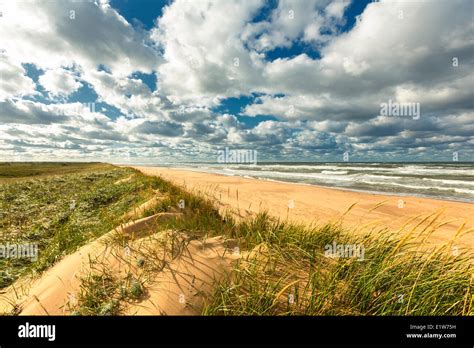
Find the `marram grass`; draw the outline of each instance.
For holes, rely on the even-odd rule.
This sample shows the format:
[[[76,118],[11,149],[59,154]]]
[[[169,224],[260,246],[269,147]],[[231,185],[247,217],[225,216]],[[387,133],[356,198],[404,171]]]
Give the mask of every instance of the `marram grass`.
[[[0,183],[0,244],[38,245],[38,260],[26,258],[0,258],[0,289],[13,283],[17,278],[30,272],[40,272],[46,270],[64,256],[73,252],[78,248],[114,228],[122,222],[124,213],[149,199],[161,182],[158,178],[148,177],[134,170],[106,165],[73,165],[77,172],[63,172],[65,168],[70,169],[71,165],[64,166],[48,164],[36,164],[36,166],[28,165],[27,177],[19,180],[12,178]],[[21,176],[22,163],[17,169],[15,163],[7,167],[17,176]],[[118,184],[114,184],[119,180],[132,176],[131,180]],[[32,172],[39,172],[38,176],[30,176]]]
[[[429,215],[417,226],[392,233],[382,227],[371,227],[371,233],[363,233],[363,227],[356,231],[346,230],[338,223],[310,227],[276,219],[263,212],[255,216],[236,219],[232,212],[220,214],[215,199],[210,196],[195,193],[160,178],[150,178],[129,169],[106,168],[45,178],[36,178],[9,183],[1,188],[1,203],[4,212],[1,217],[1,237],[22,240],[37,240],[41,245],[43,254],[36,266],[7,264],[8,273],[17,270],[15,277],[2,280],[3,287],[28,270],[43,270],[53,264],[57,259],[118,225],[124,213],[142,203],[158,191],[163,197],[144,212],[145,216],[161,212],[182,212],[181,218],[171,219],[157,226],[150,234],[177,233],[200,239],[221,235],[237,241],[242,257],[228,276],[214,286],[214,291],[206,300],[201,313],[205,315],[474,315],[472,252],[452,253],[453,240],[441,245],[429,246],[426,242],[430,234],[442,225],[438,220],[439,214]],[[140,254],[144,278],[117,279],[103,267],[84,277],[73,313],[81,315],[121,315],[124,302],[138,301],[147,290],[147,279],[162,268],[167,259],[179,257],[181,248],[175,248],[172,242],[169,253],[156,250],[137,250]],[[325,252],[327,246],[333,244],[362,246],[364,250],[363,258],[349,257],[330,257]],[[112,184],[131,175],[135,178],[120,185]],[[78,210],[69,211],[70,199],[75,199]],[[116,237],[115,242],[121,245],[128,241]],[[455,237],[471,232],[460,229]]]
[[[372,235],[351,235],[335,225],[328,225],[310,230],[277,221],[264,215],[244,224],[244,234],[247,238],[263,243],[265,252],[250,253],[227,279],[216,286],[215,292],[202,312],[208,315],[473,315],[473,279],[472,254],[453,255],[449,249],[449,243],[429,249],[422,247],[411,238],[403,241],[386,231],[379,231],[376,238]],[[324,246],[333,240],[346,244],[359,244],[365,247],[365,259],[361,261],[355,258],[331,258],[324,255]],[[252,236],[249,227],[256,224],[260,226]],[[262,219],[269,220],[263,224]]]

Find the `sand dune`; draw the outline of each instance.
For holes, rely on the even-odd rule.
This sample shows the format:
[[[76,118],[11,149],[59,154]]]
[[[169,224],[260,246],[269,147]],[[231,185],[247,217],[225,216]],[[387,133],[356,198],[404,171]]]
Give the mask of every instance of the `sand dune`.
[[[157,274],[147,288],[147,298],[128,307],[124,314],[133,315],[199,315],[206,299],[212,294],[215,282],[231,272],[234,261],[240,259],[241,255],[226,248],[227,244],[224,237],[218,236],[201,241],[193,240],[188,242],[180,256],[169,262],[163,270]]]
[[[205,297],[212,291],[214,282],[231,271],[233,262],[241,256],[226,249],[227,241],[222,237],[209,238],[203,241],[188,240],[185,234],[167,235],[166,232],[151,234],[146,232],[153,231],[153,226],[179,214],[171,213],[160,213],[122,226],[106,234],[63,259],[36,279],[23,278],[4,290],[0,298],[0,312],[11,312],[15,303],[21,307],[20,315],[66,315],[72,313],[84,277],[95,272],[101,273],[104,269],[119,278],[132,274],[139,278],[142,271],[136,264],[137,258],[143,258],[150,262],[157,257],[161,259],[165,250],[163,242],[168,238],[174,238],[175,243],[181,243],[182,249],[176,257],[165,262],[161,271],[147,275],[147,290],[144,297],[132,303],[124,303],[123,314],[156,315],[188,315],[200,313]],[[124,252],[124,248],[111,240],[117,237],[117,233],[131,238],[128,255]]]
[[[73,254],[67,256],[38,278],[33,280],[26,278],[21,279],[6,289],[2,291],[0,306],[0,312],[9,312],[13,303],[20,304],[22,309],[21,314],[28,315],[46,315],[65,314],[67,311],[65,306],[69,300],[69,297],[79,289],[81,275],[86,274],[90,270],[89,260],[103,261],[108,259],[112,254],[113,249],[107,241],[117,230],[113,230],[94,241],[85,245]],[[123,225],[119,228],[121,232],[128,234],[138,233],[145,230],[149,229],[161,219],[167,218],[168,214],[158,214]]]
[[[288,220],[310,224],[315,223],[319,224],[343,219],[343,224],[353,230],[367,231],[373,227],[377,229],[384,226],[391,230],[396,231],[407,225],[401,233],[419,223],[430,214],[441,213],[434,225],[439,226],[426,242],[438,243],[450,240],[464,223],[463,232],[474,228],[474,204],[405,196],[395,196],[364,193],[297,184],[284,183],[207,173],[188,170],[156,167],[133,167],[148,175],[157,175],[193,190],[213,196],[219,202],[221,210],[232,209],[244,216],[266,210],[272,215]],[[459,239],[460,246],[472,248],[474,245],[474,233],[467,233]],[[343,217],[344,213],[353,205],[352,209]],[[400,199],[404,203],[400,209]]]

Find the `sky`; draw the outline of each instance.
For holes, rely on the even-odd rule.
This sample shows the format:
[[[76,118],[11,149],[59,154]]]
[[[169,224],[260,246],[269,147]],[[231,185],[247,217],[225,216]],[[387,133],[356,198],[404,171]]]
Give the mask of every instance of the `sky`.
[[[0,161],[99,161],[119,163],[159,163],[201,161],[216,162],[219,150],[228,149],[257,151],[259,161],[343,161],[344,154],[352,161],[450,161],[455,157],[460,161],[474,161],[474,0],[378,1],[342,0],[102,0],[22,1],[0,0]],[[391,107],[388,114],[382,105]]]

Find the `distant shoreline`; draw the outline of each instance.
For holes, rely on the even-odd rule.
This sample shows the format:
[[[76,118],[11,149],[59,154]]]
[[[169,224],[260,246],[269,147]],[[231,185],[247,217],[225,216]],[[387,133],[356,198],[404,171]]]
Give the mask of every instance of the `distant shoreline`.
[[[257,165],[282,164],[350,164],[408,164],[406,165],[415,164],[470,164],[474,166],[474,161],[443,161],[411,162],[407,161],[403,162],[385,162],[363,161],[354,161],[349,161],[295,161],[258,161]],[[143,162],[133,163],[111,162],[109,163],[119,166],[145,166],[149,167],[176,166],[190,164],[199,164],[216,165],[220,163],[216,162],[203,162],[198,161],[194,162],[174,162],[152,163],[147,163]],[[246,165],[244,162],[242,165]]]
[[[228,177],[238,177],[246,179],[258,180],[265,181],[287,184],[309,186],[346,192],[366,193],[368,194],[385,196],[402,197],[406,197],[408,196],[416,198],[421,198],[434,200],[441,201],[452,202],[469,203],[474,204],[474,201],[459,199],[450,199],[449,197],[443,198],[438,198],[426,195],[418,194],[413,194],[397,193],[377,191],[363,190],[353,189],[349,188],[345,188],[334,186],[326,186],[318,184],[307,183],[301,182],[270,179],[266,178],[237,175],[211,172],[194,168],[172,167],[165,167],[149,166],[152,168],[167,168],[175,170],[183,170],[218,175]],[[122,166],[127,167],[127,165],[119,165]],[[137,166],[131,166],[135,168]],[[145,167],[150,167],[148,166],[142,166]]]
[[[396,164],[373,164],[345,162],[328,164],[314,163],[282,163],[254,165],[238,164],[192,164],[163,165],[153,166],[147,165],[142,167],[160,167],[196,171],[231,176],[250,177],[262,180],[316,186],[352,192],[358,192],[399,197],[404,196],[409,196],[456,202],[474,203],[474,168],[462,163],[436,164],[408,164],[404,165]]]

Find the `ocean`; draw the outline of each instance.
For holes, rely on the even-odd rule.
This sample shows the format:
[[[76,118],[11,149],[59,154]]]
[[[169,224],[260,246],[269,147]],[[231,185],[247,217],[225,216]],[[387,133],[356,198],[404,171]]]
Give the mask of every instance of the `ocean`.
[[[469,202],[474,203],[474,163],[457,162],[447,163],[361,163],[343,162],[337,163],[266,162],[255,164],[218,164],[200,163],[168,164],[167,166],[177,168],[185,168],[207,172],[277,181],[297,183],[330,187],[365,192],[395,195],[406,195]]]

